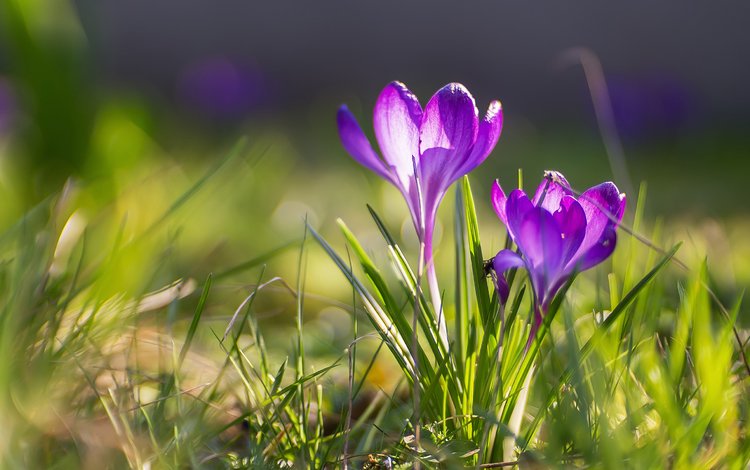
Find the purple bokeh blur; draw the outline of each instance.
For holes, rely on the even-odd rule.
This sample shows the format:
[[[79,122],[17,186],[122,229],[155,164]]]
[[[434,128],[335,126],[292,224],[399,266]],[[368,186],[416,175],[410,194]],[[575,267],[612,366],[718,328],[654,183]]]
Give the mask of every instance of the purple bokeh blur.
[[[268,96],[263,76],[256,67],[223,57],[210,57],[198,60],[188,65],[181,73],[178,79],[177,88],[178,99],[182,105],[190,111],[202,117],[224,121],[229,121],[242,119],[267,101]]]
[[[629,78],[618,76],[609,76],[608,81],[613,110],[618,130],[626,140],[637,140],[664,136],[682,132],[690,123],[691,117],[697,115],[696,102],[687,85],[674,77],[653,74],[649,76]]]

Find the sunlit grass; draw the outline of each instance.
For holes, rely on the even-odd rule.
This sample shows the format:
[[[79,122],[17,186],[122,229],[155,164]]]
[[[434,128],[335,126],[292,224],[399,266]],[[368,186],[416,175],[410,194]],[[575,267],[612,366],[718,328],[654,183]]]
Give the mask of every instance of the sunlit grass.
[[[279,189],[264,180],[266,146],[251,145],[197,169],[159,160],[121,170],[109,200],[97,185],[75,182],[6,225],[0,239],[1,338],[0,349],[3,431],[0,458],[4,467],[100,468],[102,462],[137,468],[204,467],[208,468],[355,467],[392,464],[453,467],[521,461],[557,465],[646,468],[744,466],[750,457],[745,431],[748,375],[737,339],[746,341],[740,298],[747,267],[736,256],[748,248],[742,233],[745,221],[649,221],[643,194],[620,234],[619,247],[611,261],[579,276],[560,297],[554,321],[528,353],[524,353],[530,307],[524,273],[516,273],[510,302],[501,314],[482,261],[504,244],[503,229],[465,182],[455,190],[455,204],[442,212],[439,263],[451,341],[448,351],[439,342],[430,303],[416,290],[416,247],[402,228],[405,211],[379,213],[377,197],[371,213],[334,224],[331,208],[316,222],[295,213],[294,191],[248,207],[241,203],[247,196]],[[417,305],[418,341],[413,343],[412,320]],[[246,248],[231,247],[247,233]],[[673,259],[668,248],[683,240]],[[232,191],[242,181],[252,186]]]

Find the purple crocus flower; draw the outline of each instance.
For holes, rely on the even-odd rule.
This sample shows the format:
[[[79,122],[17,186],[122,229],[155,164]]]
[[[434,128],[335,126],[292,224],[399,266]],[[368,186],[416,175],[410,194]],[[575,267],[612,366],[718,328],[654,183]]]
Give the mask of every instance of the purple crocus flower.
[[[507,197],[497,181],[493,185],[491,197],[495,211],[507,228],[510,236],[518,248],[518,253],[507,249],[500,251],[491,262],[496,275],[496,286],[501,299],[506,302],[508,295],[508,285],[503,274],[507,269],[523,267],[528,271],[534,294],[534,319],[529,344],[533,338],[555,295],[573,273],[586,270],[604,261],[614,250],[616,243],[616,229],[622,219],[626,204],[625,194],[621,193],[613,182],[606,182],[590,188],[577,197],[563,175],[557,172],[548,171],[531,201],[522,190],[515,189]]]
[[[440,294],[432,260],[432,238],[438,206],[451,184],[481,164],[494,147],[500,135],[502,124],[502,109],[499,101],[492,101],[484,117],[480,120],[474,98],[463,85],[456,83],[448,84],[436,92],[423,110],[418,100],[402,82],[391,82],[380,94],[374,109],[374,131],[383,158],[374,150],[355,118],[344,104],[337,114],[338,129],[343,146],[354,159],[391,183],[401,191],[409,208],[418,237],[425,247],[425,259],[433,302],[441,320]],[[442,334],[445,329],[443,321],[440,326]]]

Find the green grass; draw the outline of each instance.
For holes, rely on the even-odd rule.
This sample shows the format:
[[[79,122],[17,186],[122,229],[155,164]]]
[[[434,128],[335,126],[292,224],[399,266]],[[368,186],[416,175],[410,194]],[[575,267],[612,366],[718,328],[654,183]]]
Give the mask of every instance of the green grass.
[[[481,219],[485,204],[476,205],[466,177],[454,191],[452,237],[443,236],[439,269],[450,331],[448,348],[441,343],[431,302],[423,294],[414,251],[403,246],[376,207],[369,207],[370,225],[380,237],[364,242],[355,234],[369,230],[366,225],[304,225],[288,239],[219,263],[216,269],[187,268],[185,252],[196,253],[195,236],[206,229],[196,225],[218,195],[226,205],[221,189],[237,178],[239,168],[264,172],[256,163],[265,146],[239,147],[194,177],[177,179],[170,200],[158,200],[135,220],[129,218],[152,184],[128,188],[111,200],[92,204],[94,186],[75,185],[29,210],[0,235],[0,409],[5,429],[0,450],[0,466],[10,468],[99,468],[104,461],[110,468],[332,468],[441,467],[491,468],[495,465],[536,462],[549,466],[653,468],[745,467],[750,459],[746,433],[748,369],[744,349],[748,333],[737,320],[743,310],[740,290],[717,282],[707,265],[720,266],[721,260],[702,261],[700,237],[681,245],[668,224],[645,220],[644,189],[621,234],[612,260],[577,277],[558,294],[536,341],[525,351],[531,305],[525,272],[511,273],[511,295],[507,306],[500,306],[483,264],[504,242],[490,239],[504,230],[493,218]],[[333,287],[317,290],[320,275]]]
[[[407,426],[400,431],[401,445],[390,452],[399,459],[433,465],[487,465],[527,458],[542,460],[551,465],[564,464],[662,468],[677,462],[682,467],[699,457],[699,466],[742,465],[747,451],[738,433],[741,395],[734,388],[748,376],[730,339],[739,305],[730,313],[720,304],[707,302],[709,290],[705,269],[660,279],[660,273],[674,261],[679,245],[667,252],[658,248],[659,241],[647,241],[641,234],[629,240],[624,232],[606,285],[588,279],[585,291],[568,285],[555,300],[537,341],[524,353],[530,307],[523,279],[516,279],[507,311],[499,306],[483,273],[483,258],[475,211],[467,179],[456,193],[456,282],[453,341],[448,351],[441,348],[434,317],[400,248],[372,209],[373,218],[383,234],[393,267],[401,282],[401,292],[393,292],[349,229],[342,224],[345,236],[361,266],[365,281],[359,278],[326,241],[315,236],[359,293],[370,321],[398,362],[415,407]],[[721,362],[701,381],[697,357],[714,357]],[[667,387],[653,375],[671,369],[672,387],[651,390],[651,382]],[[680,315],[674,331],[664,329],[660,319],[676,310]],[[416,347],[408,347],[415,333],[408,320],[416,312],[419,324]],[[677,300],[682,281],[693,283],[693,295]],[[633,227],[641,227],[643,210],[637,207]],[[682,402],[674,403],[674,395],[690,398]],[[583,304],[595,314],[584,315]],[[535,392],[527,405],[529,388]],[[713,408],[704,402],[713,396]],[[694,380],[677,380],[686,374]],[[686,271],[683,263],[678,262],[678,270]],[[423,442],[417,442],[421,433],[427,437]],[[692,351],[702,351],[692,360]]]

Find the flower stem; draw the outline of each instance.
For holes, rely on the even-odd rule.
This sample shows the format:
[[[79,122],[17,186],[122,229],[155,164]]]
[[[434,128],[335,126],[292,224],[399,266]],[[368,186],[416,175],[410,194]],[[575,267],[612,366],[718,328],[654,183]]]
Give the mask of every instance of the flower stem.
[[[434,309],[437,317],[438,329],[441,341],[447,352],[448,348],[448,337],[444,311],[443,311],[441,291],[439,287],[434,262],[433,264],[432,254],[430,251],[427,266],[427,274],[431,297]]]
[[[425,267],[427,271],[427,275],[433,308],[437,321],[438,332],[441,342],[445,349],[445,351],[449,351],[449,346],[446,322],[442,302],[442,294],[438,283],[434,260],[433,241],[434,219],[426,225],[430,228],[423,231],[423,238],[422,248],[424,252]]]
[[[420,390],[418,354],[419,343],[418,342],[418,316],[421,314],[420,309],[420,297],[422,296],[421,283],[424,269],[425,249],[425,245],[423,242],[420,247],[414,304],[414,313],[412,321],[412,336],[411,353],[414,364],[413,389],[414,412],[412,425],[414,430],[414,452],[419,453],[421,446],[420,441],[421,437],[420,410]],[[417,470],[421,468],[419,460],[415,459],[413,468]]]
[[[534,307],[534,313],[528,340],[524,351],[528,351],[531,345],[535,341],[536,335],[544,320],[544,316],[547,309],[543,309],[536,305]]]
[[[515,454],[516,441],[519,435],[521,426],[527,403],[530,386],[530,382],[536,366],[532,365],[525,378],[509,421],[508,428],[511,434],[503,440],[503,460],[510,460],[514,458]]]

